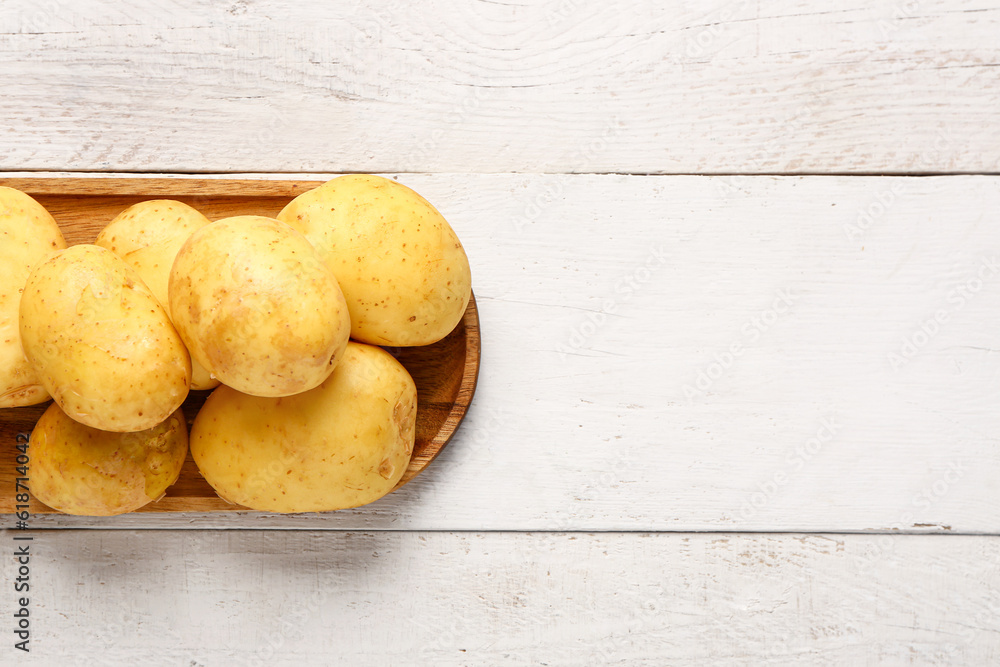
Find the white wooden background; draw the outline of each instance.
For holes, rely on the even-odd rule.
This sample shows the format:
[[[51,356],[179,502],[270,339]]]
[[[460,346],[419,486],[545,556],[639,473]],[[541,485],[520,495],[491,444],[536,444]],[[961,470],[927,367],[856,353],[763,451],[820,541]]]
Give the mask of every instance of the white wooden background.
[[[2,640],[0,664],[349,664],[743,665],[854,664],[988,665],[1000,662],[1000,384],[1000,4],[993,2],[621,2],[361,2],[1,0],[0,16],[0,167],[5,174],[252,173],[261,178],[356,171],[392,173],[435,203],[457,229],[470,255],[483,328],[483,365],[474,405],[458,436],[427,471],[399,492],[360,510],[320,515],[134,515],[109,519],[36,517],[33,568],[33,653],[26,658]],[[12,609],[14,561],[5,557],[0,610]]]

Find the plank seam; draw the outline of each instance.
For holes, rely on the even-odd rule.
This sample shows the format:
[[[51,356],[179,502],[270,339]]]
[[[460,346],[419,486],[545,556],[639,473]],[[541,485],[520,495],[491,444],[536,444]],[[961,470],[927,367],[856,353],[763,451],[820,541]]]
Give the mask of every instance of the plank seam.
[[[463,172],[441,171],[388,170],[378,170],[370,172],[326,170],[318,171],[300,171],[288,172],[268,170],[178,170],[158,171],[136,170],[103,170],[36,168],[7,168],[0,170],[0,175],[17,173],[104,174],[111,176],[119,174],[158,176],[168,175],[263,175],[300,175],[304,176],[353,174],[357,173],[447,175],[459,174],[481,176],[543,175],[548,176],[697,176],[730,177],[908,177],[916,178],[950,176],[1000,176],[1000,171],[901,171],[841,172],[837,171],[823,172],[778,172],[756,171],[737,172],[725,171],[683,172],[661,171],[599,171],[577,172],[552,171]]]
[[[560,530],[530,529],[440,529],[347,528],[327,527],[246,527],[242,526],[224,527],[171,527],[167,528],[122,526],[60,527],[44,527],[32,526],[30,533],[72,531],[94,531],[199,532],[221,531],[292,532],[367,533],[406,533],[423,534],[434,533],[481,534],[598,535],[623,535],[634,534],[657,535],[683,535],[710,534],[744,536],[750,535],[769,536],[851,535],[856,536],[958,537],[1000,538],[1000,533],[988,532],[983,533],[951,531],[921,532],[911,531],[851,531],[839,530],[789,531],[705,530],[679,530],[675,531],[655,530],[580,529]],[[3,532],[14,531],[4,527]]]

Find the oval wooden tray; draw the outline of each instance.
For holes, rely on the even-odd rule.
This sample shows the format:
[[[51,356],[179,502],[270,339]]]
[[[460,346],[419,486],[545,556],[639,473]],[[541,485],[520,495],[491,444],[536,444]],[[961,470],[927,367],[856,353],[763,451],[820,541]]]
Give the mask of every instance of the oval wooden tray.
[[[137,178],[117,179],[95,178],[0,178],[0,184],[22,190],[38,200],[56,218],[69,244],[88,243],[122,210],[139,201],[158,198],[176,199],[192,205],[212,220],[235,215],[276,215],[290,199],[322,182],[310,181],[179,178]],[[480,354],[478,310],[473,296],[462,321],[450,335],[434,345],[412,348],[387,348],[411,373],[418,389],[416,443],[410,463],[396,489],[415,477],[436,457],[452,437],[466,413],[477,384]],[[139,510],[145,512],[178,512],[251,511],[222,500],[202,477],[189,454],[179,478],[162,499]],[[30,432],[48,404],[22,408],[0,409],[0,497],[0,513],[14,512],[16,435]],[[182,407],[190,425],[209,392],[192,392]],[[51,513],[56,511],[32,499],[29,510],[34,513]]]

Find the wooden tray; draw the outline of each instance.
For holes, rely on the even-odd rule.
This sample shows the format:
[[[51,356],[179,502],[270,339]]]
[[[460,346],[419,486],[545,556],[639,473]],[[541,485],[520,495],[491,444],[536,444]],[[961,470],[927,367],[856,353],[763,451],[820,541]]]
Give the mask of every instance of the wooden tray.
[[[131,178],[125,179],[87,178],[0,178],[0,184],[24,191],[40,202],[57,220],[69,244],[88,243],[122,210],[140,201],[158,198],[174,199],[188,203],[211,219],[250,214],[274,217],[289,200],[323,181],[286,181],[183,178]],[[418,389],[418,404],[415,448],[409,465],[396,489],[412,479],[435,458],[452,437],[467,411],[476,387],[480,354],[478,311],[473,296],[462,321],[448,337],[433,345],[414,348],[387,348],[411,373]],[[166,497],[139,510],[145,512],[177,512],[252,511],[220,499],[200,474],[189,454],[178,480],[167,492]],[[15,512],[16,438],[19,433],[29,433],[48,404],[21,408],[0,409],[0,513]],[[192,392],[182,407],[190,425],[209,392]],[[51,513],[55,511],[32,498],[29,509],[33,513]]]

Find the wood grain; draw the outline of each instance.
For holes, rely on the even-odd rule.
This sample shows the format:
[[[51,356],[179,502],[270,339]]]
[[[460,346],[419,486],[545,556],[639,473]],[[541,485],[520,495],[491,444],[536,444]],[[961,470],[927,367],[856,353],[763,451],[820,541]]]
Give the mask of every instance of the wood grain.
[[[215,666],[408,665],[693,666],[904,665],[995,665],[1000,659],[1000,538],[937,536],[670,534],[423,533],[397,532],[321,533],[306,531],[41,531],[34,533],[32,619],[36,632],[31,655],[17,657],[16,665],[131,665],[144,663]],[[0,576],[10,582],[16,566],[13,558],[0,559]]]
[[[456,229],[470,257],[484,338],[482,371],[473,404],[458,434],[429,468],[397,492],[365,508],[317,516],[136,514],[100,522],[53,515],[36,519],[37,526],[484,530],[637,530],[870,531],[1000,533],[1000,450],[1000,385],[1000,275],[984,264],[1000,247],[1000,178],[969,176],[910,178],[854,177],[731,177],[402,174],[398,179],[433,201]],[[904,339],[920,346],[902,358]],[[743,346],[736,360],[726,356],[734,343]],[[943,309],[945,324],[926,323]],[[786,309],[778,293],[787,293],[794,304]]]
[[[188,665],[620,665],[990,665],[1000,663],[1000,453],[1000,337],[1000,279],[976,275],[1000,248],[1000,181],[996,178],[568,176],[564,174],[943,174],[1000,172],[1000,5],[994,0],[808,3],[804,0],[600,3],[594,0],[302,3],[290,1],[4,0],[0,18],[0,169],[114,172],[125,199],[157,185],[125,172],[262,172],[282,181],[321,178],[305,172],[391,172],[436,203],[461,236],[472,261],[486,344],[477,398],[456,438],[424,473],[385,499],[359,510],[299,516],[212,512],[146,513],[101,520],[50,514],[31,518],[33,528],[171,528],[167,531],[32,530],[32,654],[0,646],[2,665],[116,665],[155,662]],[[223,211],[225,193],[209,182],[196,194]],[[293,196],[248,173],[238,177],[276,198]],[[13,580],[14,559],[4,558],[0,578]],[[885,533],[795,535],[772,531]]]
[[[155,198],[169,198],[189,203],[211,219],[240,215],[275,215],[293,197],[319,184],[315,181],[211,180],[195,179],[76,179],[0,178],[0,185],[14,187],[34,196],[57,220],[69,244],[91,242],[102,228],[124,209],[140,201]],[[418,388],[416,440],[410,462],[396,489],[413,479],[437,456],[454,435],[471,402],[478,375],[480,352],[478,314],[474,296],[461,322],[448,337],[430,346],[388,349],[408,369]],[[189,453],[178,481],[169,488],[165,497],[142,508],[139,512],[198,512],[247,510],[220,498],[201,475]],[[47,405],[0,410],[0,441],[12,445],[0,448],[0,513],[15,511],[16,450],[12,447],[18,433],[29,433]],[[182,407],[190,425],[210,392],[192,392]],[[32,498],[29,509],[33,513],[48,513],[54,511]]]
[[[1000,172],[1000,71],[996,37],[1000,29],[1000,7],[987,0],[918,0],[883,3],[843,0],[834,7],[796,0],[761,3],[739,0],[610,3],[578,0],[513,3],[476,1],[311,3],[259,0],[216,3],[176,0],[154,7],[146,0],[109,3],[98,0],[5,0],[0,19],[0,147],[0,169],[136,171],[772,173],[917,173]]]

